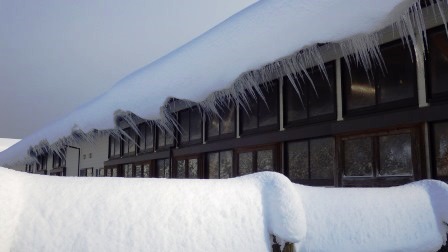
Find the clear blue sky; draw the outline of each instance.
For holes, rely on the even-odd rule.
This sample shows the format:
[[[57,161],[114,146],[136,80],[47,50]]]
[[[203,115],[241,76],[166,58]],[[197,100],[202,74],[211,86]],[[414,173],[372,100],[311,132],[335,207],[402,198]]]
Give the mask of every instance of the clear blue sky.
[[[201,34],[255,1],[256,0],[133,0],[127,1],[109,0],[105,1],[82,0],[77,1],[59,0],[24,1],[19,0],[0,0],[0,138],[22,138],[66,114],[83,103],[92,99],[106,90],[124,76],[173,50]]]

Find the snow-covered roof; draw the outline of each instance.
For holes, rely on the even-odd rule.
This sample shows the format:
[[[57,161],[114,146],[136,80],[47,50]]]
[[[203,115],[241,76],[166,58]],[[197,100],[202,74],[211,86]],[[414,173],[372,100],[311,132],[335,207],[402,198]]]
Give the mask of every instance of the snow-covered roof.
[[[35,154],[50,151],[57,151],[65,145],[81,140],[89,139],[100,133],[120,133],[116,122],[119,117],[133,125],[138,117],[171,130],[173,121],[167,108],[167,100],[172,97],[196,103],[207,113],[215,113],[224,100],[230,99],[244,105],[248,94],[245,90],[250,90],[253,95],[260,92],[258,84],[286,75],[298,85],[301,80],[294,80],[292,73],[303,73],[307,67],[315,65],[323,66],[323,60],[317,49],[317,43],[324,43],[340,51],[344,56],[353,55],[353,59],[359,61],[368,69],[375,60],[380,59],[378,31],[392,24],[404,39],[409,37],[414,41],[421,38],[415,35],[415,31],[425,30],[419,0],[393,0],[383,1],[361,0],[262,0],[241,11],[192,41],[163,57],[129,75],[114,85],[110,90],[75,110],[66,116],[34,133],[0,154],[0,163],[9,164],[19,161],[28,153]],[[440,1],[436,8],[440,8]]]

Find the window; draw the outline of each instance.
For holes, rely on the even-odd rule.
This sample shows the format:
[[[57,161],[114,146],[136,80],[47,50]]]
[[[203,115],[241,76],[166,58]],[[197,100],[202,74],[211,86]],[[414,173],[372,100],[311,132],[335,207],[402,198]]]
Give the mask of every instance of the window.
[[[172,134],[173,133],[168,132],[165,130],[158,127],[157,130],[157,149],[164,149],[169,148],[169,147],[174,145],[174,138]]]
[[[272,83],[260,85],[264,98],[263,100],[257,93],[254,98],[251,92],[247,91],[248,104],[240,107],[241,130],[242,134],[251,133],[264,129],[267,130],[277,129],[279,122],[279,102],[278,83],[278,79]]]
[[[388,44],[381,47],[381,51],[385,64],[385,69],[381,69],[380,67],[375,65],[369,74],[359,63],[350,62],[350,72],[344,62],[343,69],[342,73],[343,77],[344,97],[344,108],[346,114],[360,114],[369,111],[381,110],[417,105],[417,100],[416,67],[409,50],[400,41]]]
[[[238,156],[237,165],[238,163],[238,175],[244,175],[249,174],[254,172],[267,171],[274,171],[278,170],[277,151],[276,146],[259,146],[261,147],[247,148],[237,150]]]
[[[100,177],[104,177],[105,175],[105,169],[104,168],[100,168],[98,171],[98,176]]]
[[[202,178],[201,173],[200,160],[198,156],[192,156],[194,157],[175,158],[174,163],[175,167],[173,176],[176,178]]]
[[[119,138],[111,135],[109,138],[109,158],[112,158],[121,156],[121,146],[120,142],[121,142]]]
[[[394,131],[363,135],[345,138],[341,139],[341,155],[342,165],[341,169],[342,179],[343,186],[386,186],[403,184],[420,178],[418,170],[420,159],[417,154],[419,149],[417,130],[413,129],[405,129]]]
[[[154,139],[153,126],[146,123],[144,123],[139,126],[139,131],[140,129],[141,136],[139,139],[139,144],[140,148],[139,152],[152,152],[154,148]]]
[[[325,65],[328,78],[328,80],[326,79],[324,74],[316,67],[308,70],[309,77],[312,81],[312,84],[306,75],[302,77],[296,75],[291,78],[295,78],[294,83],[298,83],[295,88],[292,81],[288,77],[284,77],[283,94],[284,94],[285,120],[287,126],[294,124],[325,120],[335,119],[336,117],[335,67],[334,62]]]
[[[152,165],[149,163],[144,163],[142,169],[143,167],[142,172],[142,177],[152,177],[152,173],[151,168]]]
[[[28,165],[28,163],[25,168],[25,172],[32,173],[33,173],[33,169],[32,165]]]
[[[448,41],[444,27],[439,27],[428,32],[428,51],[426,64],[427,72],[426,70],[427,89],[428,99],[431,103],[433,101],[446,100],[448,97]]]
[[[213,179],[225,178],[229,178],[232,176],[233,164],[233,151],[229,150],[230,151],[225,151],[209,153],[207,155],[208,178]]]
[[[49,155],[46,154],[38,156],[37,171],[47,170],[47,166],[48,156]]]
[[[63,154],[58,155],[57,153],[53,153],[53,169],[58,168],[65,167],[65,159],[66,158],[59,156]]]
[[[157,171],[157,177],[160,178],[170,178],[170,159],[160,159],[156,161]]]
[[[334,185],[334,175],[335,145],[334,140],[331,136],[327,138],[321,138],[291,142],[286,144],[286,173],[292,182],[298,182],[307,184],[322,185]]]
[[[93,177],[93,168],[83,168],[85,169],[80,169],[80,176],[83,177]]]
[[[121,167],[123,168],[123,173],[124,177],[132,177],[136,176],[134,174],[133,164],[125,164]]]
[[[120,176],[119,172],[118,167],[109,167],[105,168],[105,176],[108,177],[116,177]]]
[[[127,136],[122,137],[124,138],[122,142],[123,146],[123,155],[131,155],[135,154],[136,148],[135,142],[136,140],[136,133],[130,128],[126,129],[124,131]]]
[[[220,138],[231,137],[235,135],[235,126],[236,124],[235,119],[235,115],[236,111],[234,103],[229,103],[228,107],[224,107],[219,110],[219,116],[212,116],[207,118],[207,130],[206,132],[207,140],[220,139]]]
[[[432,126],[432,143],[433,165],[434,169],[433,173],[435,178],[443,180],[448,182],[448,122],[442,122],[440,123],[434,123]]]
[[[179,112],[179,123],[181,128],[180,137],[180,145],[189,143],[191,144],[198,143],[202,143],[202,114],[198,108],[190,108],[192,109],[187,109]]]

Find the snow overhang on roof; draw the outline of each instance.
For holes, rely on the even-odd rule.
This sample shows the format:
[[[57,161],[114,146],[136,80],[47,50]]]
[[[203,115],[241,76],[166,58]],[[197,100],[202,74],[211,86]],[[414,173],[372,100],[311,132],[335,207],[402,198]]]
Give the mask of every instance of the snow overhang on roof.
[[[147,121],[172,132],[176,129],[175,122],[171,115],[169,102],[174,98],[183,101],[185,107],[197,105],[206,113],[211,114],[215,113],[230,100],[244,106],[249,95],[261,94],[258,84],[267,82],[282,76],[288,76],[295,85],[300,85],[301,78],[307,78],[306,69],[317,64],[324,71],[322,58],[317,45],[321,43],[338,51],[347,59],[356,61],[368,69],[374,64],[381,63],[379,31],[384,28],[392,26],[406,43],[423,44],[425,40],[425,25],[423,21],[420,0],[392,0],[384,1],[362,0],[337,0],[333,1],[319,0],[262,0],[239,12],[212,29],[176,50],[129,75],[114,85],[110,90],[80,107],[58,121],[34,133],[0,154],[0,164],[9,165],[22,161],[29,162],[37,154],[61,150],[62,146],[82,141],[92,141],[98,134],[113,134],[118,135],[122,132],[117,122],[124,120],[137,131],[136,122]],[[445,22],[444,10],[448,7],[446,1],[439,1],[432,6],[434,15],[440,15]],[[294,78],[292,73],[301,73],[300,78]]]

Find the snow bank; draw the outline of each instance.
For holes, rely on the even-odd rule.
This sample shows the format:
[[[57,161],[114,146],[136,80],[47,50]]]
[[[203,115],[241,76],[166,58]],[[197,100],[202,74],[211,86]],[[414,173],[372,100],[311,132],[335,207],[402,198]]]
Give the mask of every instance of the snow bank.
[[[287,178],[277,173],[266,173],[225,180],[198,180],[106,178],[80,178],[54,177],[26,174],[0,168],[0,251],[188,251],[271,251],[270,234],[274,233],[286,241],[301,242],[306,232],[305,218],[299,195]]]
[[[398,27],[403,37],[409,35],[415,41],[414,30],[425,28],[421,21],[418,0],[391,0],[383,1],[361,0],[263,0],[253,4],[187,44],[124,78],[107,92],[79,108],[60,120],[38,131],[7,150],[0,154],[0,163],[13,163],[21,159],[27,152],[29,147],[37,145],[36,151],[45,151],[49,148],[56,151],[64,145],[81,138],[89,138],[95,130],[111,130],[115,128],[114,115],[127,115],[131,113],[148,120],[157,120],[163,126],[170,124],[168,113],[164,110],[165,102],[171,97],[200,103],[204,110],[216,111],[217,104],[226,97],[244,103],[247,89],[252,89],[253,93],[259,92],[258,84],[276,77],[302,71],[311,64],[323,64],[321,57],[315,47],[317,43],[334,42],[338,50],[341,50],[344,56],[354,53],[361,62],[367,67],[371,64],[370,57],[378,58],[379,48],[379,39],[375,33],[381,29],[394,24]],[[76,130],[76,136],[71,135]],[[409,12],[412,7],[414,12]]]
[[[295,242],[296,251],[437,251],[446,241],[448,217],[448,185],[439,181],[421,181],[398,187],[386,188],[317,188],[293,184],[280,173],[265,172],[224,180],[191,180],[132,178],[85,178],[53,177],[27,174],[0,168],[0,251],[195,251],[272,251],[270,235],[274,234],[281,241]]]
[[[391,251],[437,251],[446,241],[446,236],[448,229],[448,185],[440,181],[425,180],[398,187],[384,188],[319,188],[296,185],[296,190],[302,197],[307,220],[307,235],[303,242],[296,245],[297,251],[362,251],[366,252]]]

